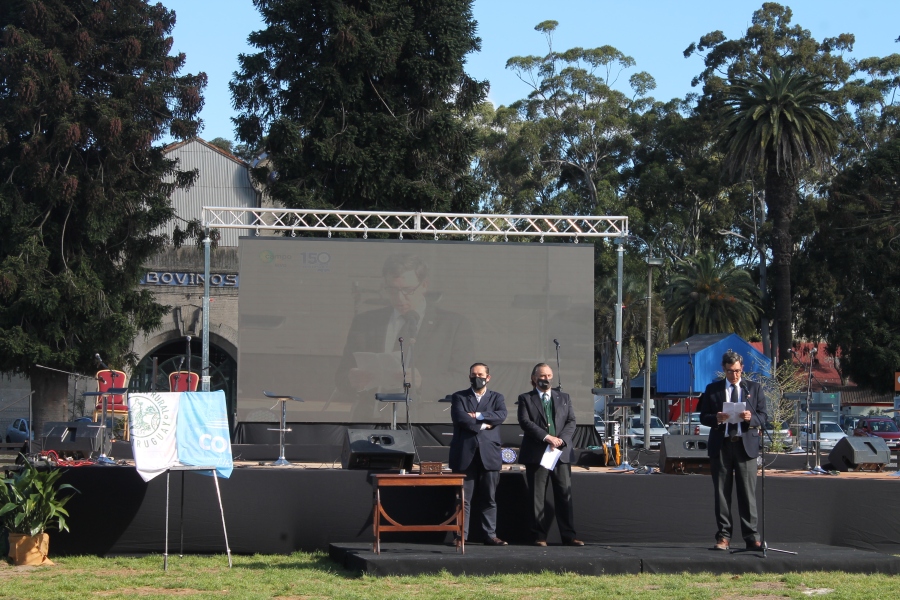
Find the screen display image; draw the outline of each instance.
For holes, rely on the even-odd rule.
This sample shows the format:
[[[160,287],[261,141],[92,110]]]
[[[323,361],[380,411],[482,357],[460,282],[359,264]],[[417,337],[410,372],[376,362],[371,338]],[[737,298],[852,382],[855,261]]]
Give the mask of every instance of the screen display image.
[[[282,408],[263,396],[263,390],[299,397],[305,402],[287,402],[289,422],[391,423],[391,404],[376,401],[375,393],[403,393],[405,380],[409,385],[409,418],[413,424],[450,422],[448,395],[469,387],[469,365],[483,361],[490,367],[490,388],[505,395],[511,423],[515,422],[516,396],[531,389],[530,374],[535,363],[548,362],[556,376],[554,383],[571,395],[579,423],[591,423],[593,406],[593,245],[562,244],[256,237],[240,239],[239,362],[237,420],[244,422],[273,422],[279,420]],[[406,420],[406,405],[397,405],[399,422]],[[555,339],[559,341],[561,372],[557,372]]]

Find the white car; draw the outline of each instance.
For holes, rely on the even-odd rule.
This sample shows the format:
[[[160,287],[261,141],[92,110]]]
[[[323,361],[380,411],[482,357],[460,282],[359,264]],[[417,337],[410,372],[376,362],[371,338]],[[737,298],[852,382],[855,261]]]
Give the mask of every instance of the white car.
[[[627,433],[628,437],[628,442],[631,447],[643,447],[644,443],[644,427],[640,416],[635,416],[630,419]],[[662,422],[658,417],[652,415],[650,423],[650,448],[658,448],[662,441],[662,437],[669,434]]]
[[[710,427],[700,423],[700,412],[694,412],[688,414],[688,419],[684,424],[684,435],[698,435],[709,436]],[[682,424],[681,419],[670,423],[668,427],[669,434],[674,435],[680,435],[682,431]]]
[[[835,422],[832,421],[820,422],[820,437],[819,450],[833,450],[839,440],[847,436],[843,429]],[[806,449],[815,450],[816,443],[815,425],[813,424],[809,433],[805,425],[800,428],[799,438],[799,442],[802,448]]]

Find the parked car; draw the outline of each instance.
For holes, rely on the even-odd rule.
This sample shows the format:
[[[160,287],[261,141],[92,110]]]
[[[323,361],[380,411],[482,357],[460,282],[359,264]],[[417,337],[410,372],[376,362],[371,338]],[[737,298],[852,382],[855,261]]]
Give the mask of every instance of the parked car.
[[[30,431],[29,423],[28,419],[23,418],[19,418],[14,420],[12,424],[7,427],[5,438],[7,443],[23,443],[29,438],[33,441],[33,432]]]
[[[710,427],[700,423],[700,412],[694,412],[689,414],[684,426],[684,433],[687,435],[709,435]],[[667,429],[670,435],[680,435],[682,431],[682,422],[679,420],[670,423]]]
[[[780,443],[782,448],[790,448],[793,444],[793,436],[791,431],[789,421],[782,422],[777,432],[774,428],[773,424],[769,422],[765,424],[764,442],[766,449],[772,449],[774,443]]]
[[[627,433],[629,446],[634,447],[643,447],[644,443],[644,425],[640,416],[631,417]],[[652,415],[650,423],[650,447],[652,448],[660,446],[663,436],[669,434],[662,422],[658,417]]]
[[[889,448],[900,448],[900,429],[894,421],[888,417],[862,417],[857,422],[852,435],[861,436],[872,435],[884,439]]]
[[[836,422],[830,421],[822,421],[819,427],[819,450],[832,450],[840,439],[847,437],[846,433]],[[811,425],[809,433],[805,425],[800,428],[799,437],[799,443],[802,448],[806,449],[815,450],[815,425]]]

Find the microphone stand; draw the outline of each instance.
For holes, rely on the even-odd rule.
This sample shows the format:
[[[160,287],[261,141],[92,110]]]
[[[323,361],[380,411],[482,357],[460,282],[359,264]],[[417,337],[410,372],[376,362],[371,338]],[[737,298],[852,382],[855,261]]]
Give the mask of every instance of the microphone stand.
[[[797,555],[797,552],[781,549],[772,548],[768,546],[765,536],[766,532],[765,521],[765,509],[766,505],[765,486],[766,453],[765,448],[764,436],[769,438],[769,442],[774,443],[765,426],[765,420],[761,418],[758,408],[758,402],[751,407],[756,417],[758,422],[762,424],[760,428],[762,433],[759,438],[762,461],[761,470],[761,495],[760,528],[762,541],[760,549],[752,549],[748,548],[731,550],[731,554],[749,552],[761,551],[765,559],[768,551]],[[746,398],[747,389],[742,380],[740,386]],[[746,406],[752,406],[747,401]]]
[[[563,389],[561,378],[560,356],[559,354],[560,344],[557,339],[553,339],[556,349],[557,374],[558,386],[558,391],[562,393]]]
[[[191,391],[191,375],[191,337],[189,334],[186,338],[186,350],[187,372],[187,391]]]
[[[811,353],[807,369],[806,412],[806,420],[807,442],[805,446],[806,464],[806,470],[815,473],[811,467],[809,454],[810,446],[809,439],[811,431],[811,410],[810,412],[811,398],[812,366],[814,353]]]
[[[407,374],[405,364],[403,341],[403,337],[398,338],[400,348],[401,366],[403,377],[403,385],[405,397],[406,413],[407,429],[413,444],[416,464],[422,464],[418,454],[418,450],[413,431],[411,427],[410,416],[410,393],[411,383],[407,381]],[[392,407],[393,413],[392,420],[393,429],[396,429],[396,402]]]

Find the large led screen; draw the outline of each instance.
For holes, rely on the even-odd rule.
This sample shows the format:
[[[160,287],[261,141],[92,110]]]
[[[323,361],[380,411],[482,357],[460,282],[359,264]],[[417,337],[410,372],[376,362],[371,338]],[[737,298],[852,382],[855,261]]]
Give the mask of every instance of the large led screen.
[[[375,400],[375,393],[401,393],[408,381],[410,422],[415,423],[450,423],[448,395],[468,387],[469,365],[483,361],[490,367],[490,388],[505,395],[511,424],[516,422],[516,396],[531,389],[530,371],[537,362],[550,363],[563,390],[572,395],[579,423],[593,422],[593,245],[585,244],[497,243],[247,237],[240,239],[239,361],[237,419],[244,422],[271,422],[280,418],[280,405],[263,396],[263,390],[302,398],[303,402],[287,401],[288,419],[294,422],[390,423],[392,405]],[[406,404],[399,404],[398,421],[406,420]],[[554,339],[559,340],[559,372]]]

